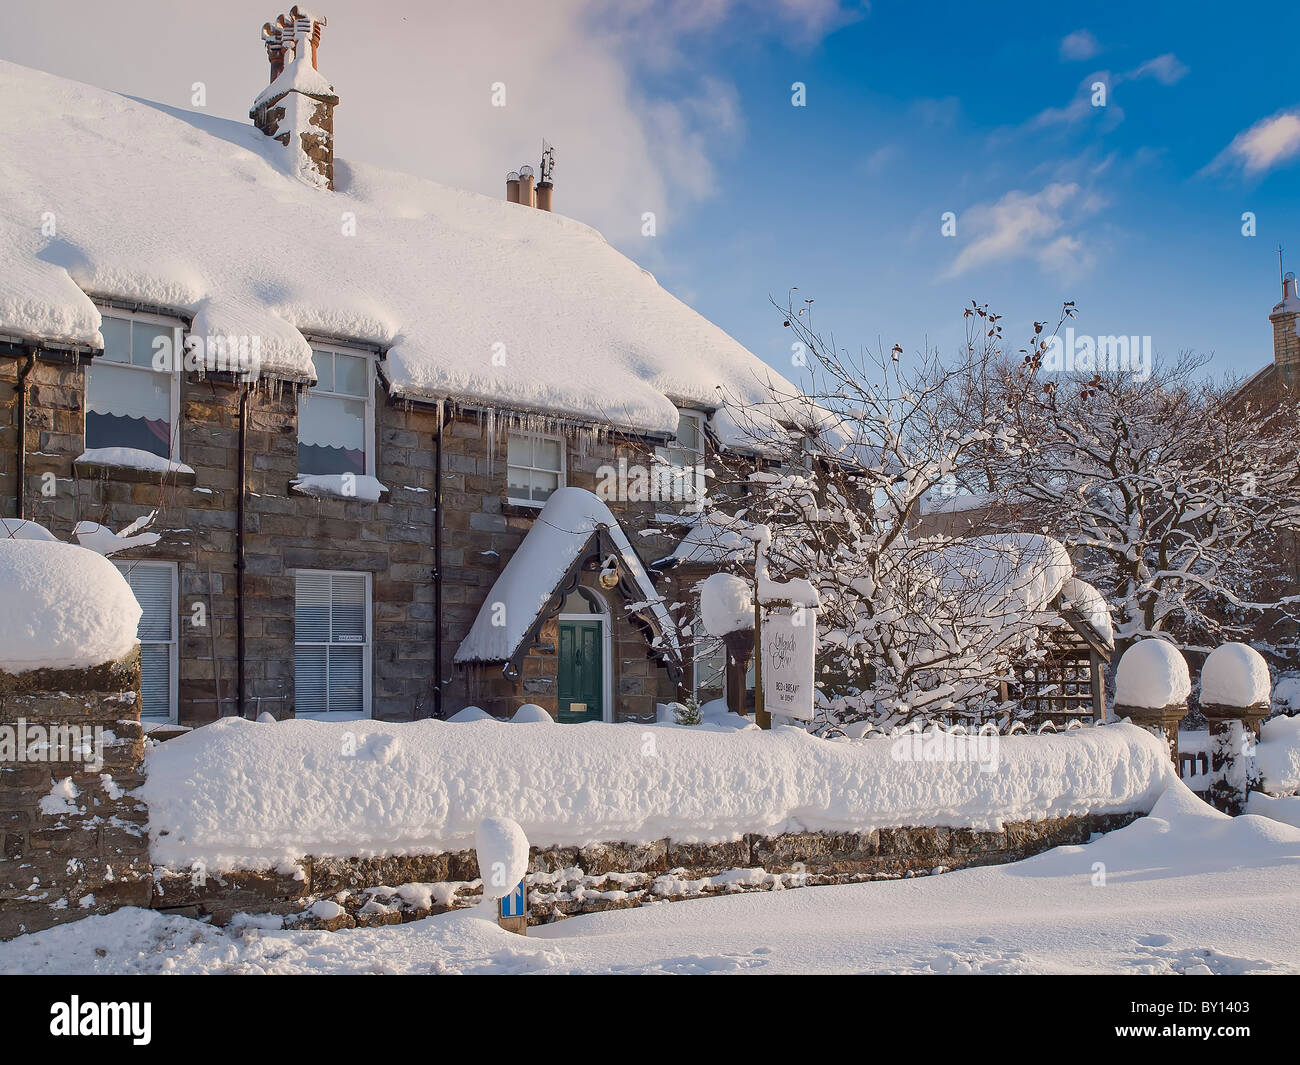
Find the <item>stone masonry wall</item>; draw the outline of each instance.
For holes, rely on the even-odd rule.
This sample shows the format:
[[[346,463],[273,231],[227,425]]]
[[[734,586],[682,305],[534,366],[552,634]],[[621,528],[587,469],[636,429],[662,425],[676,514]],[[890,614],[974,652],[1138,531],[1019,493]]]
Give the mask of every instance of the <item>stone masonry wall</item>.
[[[126,905],[149,906],[152,888],[145,806],[132,795],[143,782],[144,741],[139,721],[139,655],[134,651],[122,661],[90,670],[41,670],[17,675],[0,673],[0,940]],[[77,743],[48,743],[65,725],[88,731],[69,736]],[[102,729],[102,766],[94,760],[96,728]]]
[[[433,449],[436,413],[388,401],[381,386],[376,404],[376,477],[390,489],[378,503],[340,499],[314,499],[289,490],[297,471],[297,392],[290,386],[254,389],[250,397],[246,515],[246,691],[249,711],[293,714],[294,568],[346,569],[371,573],[373,613],[373,713],[376,718],[405,719],[427,715],[433,702]],[[231,381],[187,374],[181,387],[179,459],[194,470],[193,476],[85,466],[74,461],[84,450],[84,374],[76,364],[39,359],[29,378],[27,516],[68,540],[77,520],[92,520],[117,529],[156,509],[160,544],[131,550],[115,558],[172,561],[178,565],[179,723],[195,726],[236,711],[235,561],[238,490],[239,392]],[[6,515],[15,514],[17,358],[0,360],[0,502]],[[195,624],[199,604],[206,624]]]
[[[393,400],[376,384],[376,477],[390,489],[379,502],[309,498],[288,489],[297,471],[297,391],[290,385],[259,386],[250,395],[246,513],[246,710],[284,717],[293,714],[294,568],[345,569],[372,574],[372,705],[374,717],[402,721],[432,713],[435,635],[433,566],[436,411]],[[161,543],[116,555],[117,560],[162,560],[178,566],[178,721],[192,727],[235,712],[237,658],[235,580],[238,477],[239,390],[229,379],[184,374],[180,390],[179,458],[194,474],[166,474],[77,464],[84,447],[84,362],[41,357],[29,377],[26,515],[66,540],[79,519],[99,522],[116,530],[156,509]],[[518,681],[503,678],[499,666],[457,668],[453,657],[492,585],[536,518],[537,509],[511,504],[506,497],[508,418],[498,416],[491,456],[487,422],[468,412],[448,419],[443,435],[443,709],[449,715],[472,703],[503,716],[529,700],[555,710],[556,663],[552,623],[523,663]],[[616,719],[643,719],[678,692],[664,668],[649,656],[641,630],[629,621],[613,593],[613,687]],[[652,466],[653,441],[567,429],[565,441],[567,484],[595,491],[601,467]],[[0,358],[0,509],[16,516],[17,377],[22,358]],[[643,535],[656,515],[681,509],[680,503],[613,501],[611,507],[647,564],[672,552],[673,535]],[[658,578],[661,593],[688,601],[691,592],[669,571]]]
[[[686,844],[663,838],[647,844],[608,843],[579,847],[532,848],[529,868],[530,924],[539,924],[578,914],[726,893],[897,879],[1020,860],[1054,847],[1086,843],[1093,834],[1124,827],[1142,814],[1133,812],[1008,823],[997,832],[945,827],[901,827],[861,833],[789,833],[773,837],[754,835],[716,844]],[[307,858],[292,872],[210,872],[200,881],[190,874],[168,873],[157,878],[152,907],[225,924],[237,912],[280,914],[288,927],[335,929],[406,922],[474,904],[482,897],[474,851],[385,858]],[[342,907],[333,917],[321,918],[311,907],[322,899]]]

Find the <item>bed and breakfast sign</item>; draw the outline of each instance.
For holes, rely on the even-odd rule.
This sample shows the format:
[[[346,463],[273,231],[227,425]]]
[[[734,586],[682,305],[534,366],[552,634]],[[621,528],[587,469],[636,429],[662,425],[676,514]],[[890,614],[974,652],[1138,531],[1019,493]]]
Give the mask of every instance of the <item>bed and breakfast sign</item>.
[[[813,698],[816,643],[816,614],[814,610],[799,606],[790,607],[764,607],[761,619],[761,671],[765,708],[770,714],[792,719],[808,721],[813,719]]]

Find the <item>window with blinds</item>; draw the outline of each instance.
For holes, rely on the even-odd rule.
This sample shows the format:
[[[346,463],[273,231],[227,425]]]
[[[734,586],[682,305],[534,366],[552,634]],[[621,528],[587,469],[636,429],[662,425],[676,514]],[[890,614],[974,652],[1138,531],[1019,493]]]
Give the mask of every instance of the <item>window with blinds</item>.
[[[171,360],[181,338],[179,326],[154,316],[117,317],[106,313],[102,318],[103,354],[94,359],[86,370],[85,445],[87,449],[122,448],[144,452],[166,459],[177,458],[176,416],[179,400],[179,375],[172,370],[159,371],[154,364],[155,355],[164,354]]]
[[[167,562],[123,561],[115,563],[125,576],[142,610],[137,632],[141,657],[141,671],[142,719],[153,721],[175,720],[177,663],[177,571],[176,564]]]
[[[368,574],[325,571],[298,571],[296,577],[295,630],[295,703],[297,716],[330,714],[365,716],[369,714],[370,638],[369,581]]]

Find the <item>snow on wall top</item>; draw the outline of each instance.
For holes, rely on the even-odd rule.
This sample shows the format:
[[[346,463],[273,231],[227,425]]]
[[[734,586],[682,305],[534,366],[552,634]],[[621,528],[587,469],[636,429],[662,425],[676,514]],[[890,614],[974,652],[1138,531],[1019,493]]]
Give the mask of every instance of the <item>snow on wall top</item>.
[[[435,852],[472,846],[477,826],[485,817],[510,816],[536,847],[581,845],[610,841],[646,842],[668,836],[680,842],[713,842],[785,831],[863,831],[901,825],[997,828],[1007,821],[1150,809],[1173,773],[1164,744],[1137,726],[1113,725],[1050,736],[1000,737],[995,772],[984,772],[978,762],[898,760],[893,737],[829,742],[791,727],[718,731],[695,726],[603,724],[543,727],[498,721],[390,723],[252,722],[228,717],[150,750],[142,796],[149,806],[151,855],[158,864],[182,869],[201,859],[210,870],[277,865],[304,856],[377,856]],[[340,757],[342,732],[359,729],[355,757]],[[658,757],[644,757],[645,729],[653,729]]]
[[[141,609],[123,574],[103,556],[84,547],[36,538],[0,538],[0,599],[5,605],[0,614],[0,669],[13,673],[45,668],[85,668],[115,661],[134,648]]]
[[[598,232],[572,219],[368,166],[336,160],[335,193],[313,188],[285,172],[282,147],[250,125],[139,100],[0,61],[0,266],[0,334],[100,346],[98,312],[85,293],[192,314],[194,333],[259,337],[264,370],[301,379],[314,376],[304,332],[375,344],[387,350],[385,376],[398,394],[528,409],[647,431],[675,431],[677,402],[714,409],[720,387],[740,402],[765,398],[769,379],[788,392],[792,387],[727,334],[667,293],[650,274],[613,249]],[[355,235],[344,235],[345,212],[353,216]]]
[[[607,505],[586,489],[564,487],[552,494],[484,601],[468,634],[457,649],[455,663],[510,661],[558,585],[594,532],[601,528],[607,530],[622,563],[643,598],[644,607],[653,615],[663,639],[675,653],[678,649],[676,627],[639,558]]]

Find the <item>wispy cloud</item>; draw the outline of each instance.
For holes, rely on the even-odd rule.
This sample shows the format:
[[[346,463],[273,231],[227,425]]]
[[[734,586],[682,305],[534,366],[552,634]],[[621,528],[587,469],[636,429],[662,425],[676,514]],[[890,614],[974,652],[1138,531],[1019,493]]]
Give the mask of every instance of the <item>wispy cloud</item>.
[[[1209,166],[1209,170],[1239,168],[1246,177],[1255,176],[1266,172],[1288,161],[1300,154],[1300,107],[1278,112],[1258,121],[1237,135]]]
[[[1053,182],[1034,194],[1012,189],[997,201],[972,206],[958,216],[958,234],[966,239],[965,245],[941,276],[946,279],[956,278],[976,269],[1019,259],[1032,259],[1043,268],[1062,275],[1080,275],[1089,271],[1095,263],[1088,244],[1075,230],[1082,219],[1100,209],[1102,201],[1073,182]]]
[[[1114,89],[1123,84],[1150,78],[1166,86],[1174,85],[1190,71],[1173,53],[1166,53],[1147,60],[1130,70],[1114,74],[1109,70],[1099,70],[1082,79],[1073,98],[1065,106],[1044,108],[1018,128],[1022,131],[1034,132],[1050,128],[1076,125],[1094,116],[1101,116],[1105,122],[1104,128],[1112,128],[1124,119],[1124,112],[1113,99]],[[1105,87],[1105,105],[1096,105],[1094,101],[1098,82]]]
[[[1153,78],[1164,85],[1172,85],[1179,81],[1190,71],[1173,53],[1166,53],[1145,61],[1133,70],[1120,77],[1117,81],[1133,81],[1148,77]]]
[[[1061,40],[1059,48],[1060,58],[1065,61],[1084,61],[1092,58],[1100,52],[1101,47],[1096,37],[1088,29],[1080,29],[1069,34]]]

